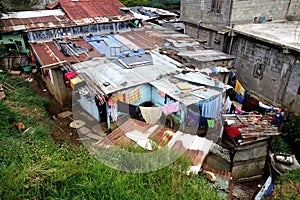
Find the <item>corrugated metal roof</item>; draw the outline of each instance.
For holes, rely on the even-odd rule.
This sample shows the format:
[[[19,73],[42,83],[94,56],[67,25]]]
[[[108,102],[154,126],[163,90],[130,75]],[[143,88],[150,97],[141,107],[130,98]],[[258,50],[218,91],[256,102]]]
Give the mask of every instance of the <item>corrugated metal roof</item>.
[[[67,22],[68,26],[72,25],[76,24],[69,20],[69,19],[61,9],[56,10],[29,11],[25,11],[8,13],[8,14],[1,18],[0,23],[0,31],[2,32],[6,32],[22,30],[31,29],[41,29],[57,27],[62,27],[66,25]]]
[[[120,8],[125,7],[124,5],[117,0],[76,0],[78,1],[70,0],[60,0],[59,3],[64,11],[65,11],[70,18],[71,20],[78,19],[88,18],[103,17],[117,16],[121,16],[124,15],[120,12]]]
[[[108,148],[114,145],[122,147],[127,147],[134,142],[124,134],[136,130],[145,134],[147,134],[147,131],[155,126],[157,127],[148,138],[155,141],[159,149],[165,147],[175,150],[175,152],[180,153],[186,152],[189,157],[191,158],[193,163],[188,171],[195,173],[199,172],[205,158],[208,153],[211,146],[213,142],[205,138],[200,137],[196,135],[192,135],[168,128],[163,127],[162,125],[154,125],[144,122],[130,118],[115,130],[103,139],[97,143],[97,145]]]
[[[126,122],[121,125],[115,130],[98,143],[98,145],[114,144],[115,145],[125,147],[131,144],[133,142],[127,137],[126,137],[125,133],[130,132],[136,130],[146,134],[147,130],[154,126],[154,125],[144,122],[130,118],[126,121]],[[161,148],[165,146],[172,138],[176,131],[172,129],[163,127],[164,126],[159,125],[155,130],[149,137],[151,139],[155,139],[157,143],[157,145]]]
[[[186,105],[196,104],[197,103],[211,98],[216,96],[221,95],[222,91],[214,89],[215,88],[209,88],[202,86],[189,84],[191,88],[192,89],[184,90],[180,90],[176,85],[176,83],[171,83],[173,82],[169,81],[175,78],[167,77],[169,78],[165,78],[151,82],[149,83],[159,90],[167,94],[174,99],[175,99]],[[183,82],[187,82],[188,78],[185,78],[187,79],[187,80]],[[180,74],[180,75],[185,76],[184,74]]]
[[[210,77],[199,72],[191,72],[189,73],[183,74],[179,74],[175,76],[176,78],[188,81],[199,84],[213,87],[220,88],[227,88],[227,85],[219,81],[217,81]]]
[[[66,14],[60,9],[56,9],[52,10],[41,10],[27,11],[13,12],[9,12],[6,14],[2,14],[1,20],[6,19],[15,19],[30,18],[34,18],[50,16],[63,16]]]
[[[220,51],[214,50],[203,50],[199,49],[199,50],[192,51],[188,51],[180,52],[177,54],[180,56],[194,59],[201,62],[217,61],[224,60],[231,60],[235,58],[235,56],[229,55],[224,53]]]
[[[50,65],[61,62],[65,61],[67,63],[75,63],[85,61],[91,58],[96,57],[100,57],[102,56],[99,52],[95,51],[90,51],[86,53],[81,54],[77,56],[76,55],[70,56],[65,56],[61,50],[53,43],[55,42],[44,42],[42,43],[30,43],[31,46],[38,58],[40,63],[44,66],[46,65]],[[82,47],[89,49],[92,49],[92,46],[90,45],[82,39],[80,38],[76,38],[78,39],[68,40],[69,41],[70,41],[77,45],[77,46]]]
[[[127,88],[139,85],[150,82],[156,80],[159,76],[174,73],[178,70],[177,65],[181,65],[177,61],[173,60],[166,56],[160,54],[154,50],[150,52],[153,59],[153,64],[146,65],[129,69],[124,68],[112,62],[106,61],[102,59],[101,60],[97,59],[91,60],[85,62],[79,63],[73,65],[74,69],[79,72],[83,72],[87,74],[92,78],[95,83],[99,85],[102,90],[107,94],[121,90]],[[110,85],[106,87],[102,84],[109,81]]]

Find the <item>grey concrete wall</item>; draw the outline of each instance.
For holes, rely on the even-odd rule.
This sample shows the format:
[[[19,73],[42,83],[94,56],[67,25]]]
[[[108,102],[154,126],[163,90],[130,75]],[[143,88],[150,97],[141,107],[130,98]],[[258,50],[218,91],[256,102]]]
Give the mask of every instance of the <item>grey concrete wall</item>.
[[[255,17],[259,18],[261,16],[265,17],[266,20],[272,19],[273,20],[285,20],[285,16],[287,12],[287,11],[294,12],[295,12],[295,5],[297,9],[297,3],[299,6],[300,2],[299,0],[293,1],[292,0],[290,6],[288,6],[290,0],[263,0],[265,1],[257,0],[235,0],[233,1],[232,10],[231,21],[236,24],[246,23],[253,22],[253,21]]]
[[[224,26],[228,21],[228,9],[231,4],[230,24],[234,23],[237,24],[253,22],[254,18],[265,17],[265,20],[282,20],[286,19],[286,15],[300,15],[300,0],[267,0],[263,1],[259,0],[181,0],[181,20],[191,23],[197,24],[201,20],[204,27],[212,27],[219,28]],[[214,7],[213,5],[217,5]]]
[[[59,69],[52,69],[53,84],[51,81],[46,75],[44,78],[44,80],[47,86],[47,88],[49,91],[62,106],[71,104],[72,98],[72,89],[70,88],[65,87],[63,79],[63,75],[61,70]]]
[[[237,78],[245,88],[247,90],[251,91],[267,100],[271,103],[284,106],[285,108],[289,107],[291,102],[293,101],[291,109],[293,112],[300,113],[300,98],[297,94],[299,85],[300,67],[300,58],[299,53],[294,52],[286,53],[280,47],[268,45],[257,40],[250,40],[249,38],[240,36],[235,36],[233,44],[232,53],[236,58],[234,65],[236,69]]]
[[[220,50],[221,52],[223,48],[224,36],[223,34],[219,34],[217,33],[219,32],[210,30],[203,28],[198,28],[196,25],[192,24],[186,24],[185,29],[185,34],[186,34],[194,38],[196,38],[203,42],[204,47],[205,46],[208,46],[213,48],[216,50]]]
[[[185,0],[181,0],[181,16],[180,18],[184,21],[191,23],[198,24],[199,21],[202,21],[202,25],[206,27],[210,27],[219,28],[217,27],[226,25],[227,20],[228,16],[228,0]],[[216,6],[212,6],[212,1],[214,1]],[[217,4],[220,5],[217,9]]]

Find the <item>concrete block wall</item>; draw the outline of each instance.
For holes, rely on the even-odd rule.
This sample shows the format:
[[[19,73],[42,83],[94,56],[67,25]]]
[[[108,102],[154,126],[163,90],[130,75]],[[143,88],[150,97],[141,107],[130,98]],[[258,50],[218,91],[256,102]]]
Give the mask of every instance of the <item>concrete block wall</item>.
[[[234,63],[236,70],[237,77],[246,90],[250,91],[276,105],[281,105],[288,108],[293,100],[292,111],[300,114],[300,97],[297,93],[299,87],[300,65],[300,58],[299,53],[296,52],[284,53],[282,48],[272,45],[272,46],[257,40],[252,40],[248,38],[240,36],[236,36],[233,43],[232,54],[236,56]]]
[[[206,26],[216,27],[223,26],[227,23],[226,22],[228,14],[228,0],[215,0],[213,1],[221,3],[221,7],[220,12],[212,11],[212,0],[181,0],[181,18],[182,20],[187,22],[197,24],[200,20]]]
[[[63,79],[63,74],[61,70],[59,69],[51,69],[52,81],[50,80],[48,76],[44,76],[43,80],[44,80],[47,86],[47,88],[49,91],[62,106],[69,105],[72,101],[72,89],[65,86]]]
[[[232,5],[232,9],[231,22],[236,24],[249,23],[253,22],[255,17],[259,20],[259,17],[265,17],[265,20],[284,20],[286,12],[287,12],[289,0],[263,0],[265,1],[257,0],[234,0]],[[295,5],[297,5],[296,1],[292,6],[289,7],[294,9]],[[300,4],[300,2],[297,3]]]
[[[255,17],[259,20],[259,17],[263,17],[267,20],[286,20],[286,14],[291,15],[300,15],[300,0],[291,1],[289,6],[289,0],[267,0],[263,1],[259,0],[198,0],[181,0],[181,19],[187,22],[197,24],[201,20],[203,26],[212,28],[217,29],[223,28],[228,22],[228,10],[230,3],[231,5],[230,24],[235,23],[235,24],[252,23]],[[221,2],[221,7],[220,12],[212,11],[212,6],[213,2]]]
[[[216,31],[210,30],[203,28],[199,28],[199,31],[197,26],[193,24],[186,24],[185,27],[185,34],[189,35],[191,37],[196,38],[203,42],[204,47],[205,46],[208,46],[214,48],[215,50],[219,50],[222,51],[224,39],[224,35],[220,34],[219,35]],[[211,39],[209,38],[211,37]],[[211,33],[211,36],[210,35]],[[197,37],[198,35],[198,38]],[[207,42],[204,42],[205,41]]]

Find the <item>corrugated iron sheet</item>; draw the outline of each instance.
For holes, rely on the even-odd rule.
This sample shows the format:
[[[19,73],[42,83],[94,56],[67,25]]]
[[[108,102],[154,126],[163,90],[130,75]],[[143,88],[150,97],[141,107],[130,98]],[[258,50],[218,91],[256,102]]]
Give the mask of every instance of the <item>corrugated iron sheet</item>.
[[[63,61],[65,61],[68,63],[76,63],[80,62],[85,61],[94,57],[100,57],[102,56],[99,52],[95,51],[89,51],[88,53],[84,53],[77,56],[65,56],[62,51],[59,50],[56,45],[52,42],[44,42],[42,43],[32,43],[30,44],[33,50],[39,59],[39,61],[43,66],[45,65],[49,65]],[[90,45],[82,39],[78,38],[78,39],[69,40],[76,44],[78,46],[90,49],[92,49],[92,46]]]
[[[117,0],[82,0],[78,1],[66,0],[60,0],[59,3],[64,11],[65,11],[70,18],[71,20],[78,19],[88,18],[103,17],[117,16],[121,16],[124,15],[120,12],[120,8],[125,7],[124,5]]]

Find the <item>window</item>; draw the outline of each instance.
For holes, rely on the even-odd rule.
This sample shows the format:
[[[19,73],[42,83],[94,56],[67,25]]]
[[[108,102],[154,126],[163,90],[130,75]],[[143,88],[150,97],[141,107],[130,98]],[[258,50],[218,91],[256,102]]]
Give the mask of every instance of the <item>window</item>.
[[[211,12],[217,13],[221,14],[222,4],[222,0],[212,0],[211,8]]]

